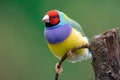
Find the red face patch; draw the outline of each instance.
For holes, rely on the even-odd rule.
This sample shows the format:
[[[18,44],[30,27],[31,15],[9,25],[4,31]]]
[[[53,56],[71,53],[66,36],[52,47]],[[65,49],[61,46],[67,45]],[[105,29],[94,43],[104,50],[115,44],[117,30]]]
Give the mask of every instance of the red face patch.
[[[48,12],[47,13],[47,14],[49,17],[50,24],[55,25],[59,22],[59,18],[58,13],[56,10],[52,10]]]

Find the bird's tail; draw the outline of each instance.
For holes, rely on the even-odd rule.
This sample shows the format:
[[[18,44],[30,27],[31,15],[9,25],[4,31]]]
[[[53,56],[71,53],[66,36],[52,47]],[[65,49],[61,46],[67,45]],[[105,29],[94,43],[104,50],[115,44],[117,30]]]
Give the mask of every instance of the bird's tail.
[[[88,59],[92,58],[92,55],[90,51],[89,50],[88,48],[86,51],[85,58],[85,60]]]
[[[87,48],[84,53],[84,55],[76,54],[75,53],[71,59],[68,59],[66,60],[72,63],[81,62],[79,61],[90,59],[92,56],[89,50]]]

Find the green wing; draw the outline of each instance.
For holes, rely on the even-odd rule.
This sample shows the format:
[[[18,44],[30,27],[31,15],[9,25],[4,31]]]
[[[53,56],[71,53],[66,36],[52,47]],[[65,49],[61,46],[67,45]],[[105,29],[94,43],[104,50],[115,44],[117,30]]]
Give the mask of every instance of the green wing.
[[[80,25],[78,25],[80,24],[75,21],[71,19],[66,15],[62,12],[61,11],[62,15],[67,22],[71,24],[73,28],[74,28],[78,31],[83,35],[84,38],[85,36],[85,35]]]
[[[75,21],[69,18],[68,22],[72,25],[72,27],[76,29],[78,31],[85,37],[85,35],[83,31],[81,26],[79,25],[80,24]]]

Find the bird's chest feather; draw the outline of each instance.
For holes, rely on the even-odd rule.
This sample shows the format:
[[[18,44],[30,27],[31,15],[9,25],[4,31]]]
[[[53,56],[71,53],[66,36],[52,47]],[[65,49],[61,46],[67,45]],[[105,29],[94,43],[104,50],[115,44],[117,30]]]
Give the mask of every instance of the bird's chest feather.
[[[48,45],[51,51],[56,57],[61,58],[66,52],[67,51],[76,47],[82,45],[86,44],[87,41],[84,40],[80,32],[77,32],[73,27],[70,34],[64,41],[57,43],[53,44],[49,44],[48,42]],[[84,50],[79,50],[79,54],[80,53]]]
[[[44,32],[44,35],[48,43],[53,44],[59,43],[65,40],[70,34],[72,29],[70,24],[66,24],[58,27],[52,28],[46,28]]]

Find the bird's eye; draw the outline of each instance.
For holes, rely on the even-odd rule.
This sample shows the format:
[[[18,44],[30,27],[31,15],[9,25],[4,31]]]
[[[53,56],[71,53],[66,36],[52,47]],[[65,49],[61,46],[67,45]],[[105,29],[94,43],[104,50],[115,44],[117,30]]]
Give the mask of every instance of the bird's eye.
[[[55,16],[51,17],[54,19],[57,17]]]

